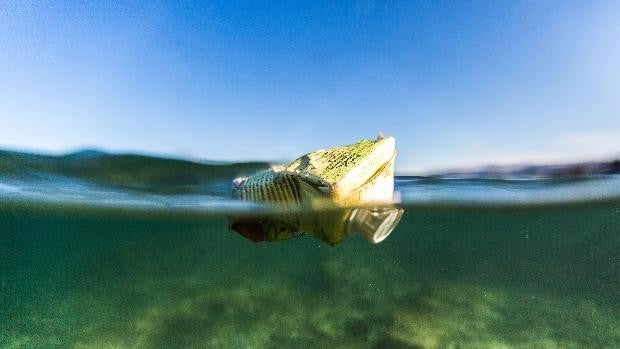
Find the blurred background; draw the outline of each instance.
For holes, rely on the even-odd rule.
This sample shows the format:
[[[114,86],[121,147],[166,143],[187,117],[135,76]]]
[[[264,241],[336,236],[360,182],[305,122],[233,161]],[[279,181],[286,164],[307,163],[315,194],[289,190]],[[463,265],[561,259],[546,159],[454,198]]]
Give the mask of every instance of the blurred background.
[[[91,148],[114,152],[133,152],[197,159],[236,161],[254,160],[283,161],[314,149],[350,143],[382,133],[396,137],[398,150],[397,172],[418,173],[491,164],[541,164],[615,159],[620,153],[620,1],[408,2],[367,1],[335,3],[330,1],[218,2],[109,2],[19,1],[0,1],[0,148],[53,154]]]

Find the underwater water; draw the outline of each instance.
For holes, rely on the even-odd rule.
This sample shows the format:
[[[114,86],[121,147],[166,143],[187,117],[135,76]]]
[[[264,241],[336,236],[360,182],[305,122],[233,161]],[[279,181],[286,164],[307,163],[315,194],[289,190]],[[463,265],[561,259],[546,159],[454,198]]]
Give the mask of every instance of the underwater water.
[[[230,181],[235,176],[265,168],[267,164],[203,164],[130,155],[111,155],[87,152],[58,157],[0,152],[0,348],[512,348],[620,348],[620,177],[611,175],[586,178],[509,180],[397,177],[396,184],[405,211],[399,225],[385,241],[375,246],[355,235],[334,247],[308,236],[274,243],[254,243],[229,230],[227,216],[251,212],[258,208],[229,199]]]

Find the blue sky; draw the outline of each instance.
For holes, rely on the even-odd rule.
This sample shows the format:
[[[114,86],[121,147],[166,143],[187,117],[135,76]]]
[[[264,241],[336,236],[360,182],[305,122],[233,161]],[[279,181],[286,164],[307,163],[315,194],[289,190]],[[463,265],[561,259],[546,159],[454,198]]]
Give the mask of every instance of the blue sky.
[[[0,148],[56,152],[92,147],[113,151],[133,151],[212,160],[286,160],[316,148],[345,144],[382,133],[397,137],[398,171],[418,171],[496,163],[551,162],[620,156],[620,2],[525,1],[333,2],[311,1],[127,2],[112,5],[107,2],[34,2],[0,1]]]

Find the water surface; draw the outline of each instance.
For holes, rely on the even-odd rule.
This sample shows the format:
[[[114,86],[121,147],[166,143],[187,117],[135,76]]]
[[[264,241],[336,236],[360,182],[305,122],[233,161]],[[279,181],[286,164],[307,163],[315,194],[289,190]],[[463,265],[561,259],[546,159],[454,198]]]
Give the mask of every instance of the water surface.
[[[0,348],[280,348],[284,347],[383,348],[618,348],[620,342],[620,177],[608,176],[553,179],[504,180],[397,177],[396,184],[405,213],[394,233],[380,245],[372,245],[354,236],[334,248],[308,236],[282,242],[255,244],[228,230],[227,216],[264,209],[229,199],[230,179],[264,168],[267,164],[205,164],[137,156],[82,153],[59,157],[0,152]]]

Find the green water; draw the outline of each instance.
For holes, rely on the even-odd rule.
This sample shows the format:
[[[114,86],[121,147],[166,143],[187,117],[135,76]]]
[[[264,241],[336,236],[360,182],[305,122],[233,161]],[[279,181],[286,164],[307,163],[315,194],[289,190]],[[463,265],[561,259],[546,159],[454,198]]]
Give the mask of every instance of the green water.
[[[454,206],[408,207],[401,223],[386,241],[376,246],[354,237],[333,248],[308,237],[270,244],[254,244],[227,230],[226,219],[153,214],[125,214],[67,210],[5,205],[0,214],[1,284],[0,346],[6,348],[288,348],[310,347],[359,348],[617,348],[620,343],[620,202],[611,200],[578,204],[517,207]]]
[[[620,176],[606,176],[557,179],[500,180],[398,177],[395,184],[406,213],[393,233],[382,243],[374,246],[356,236],[332,247],[308,236],[281,242],[256,244],[228,230],[227,216],[257,212],[257,208],[230,199],[232,177],[265,168],[266,164],[204,164],[131,155],[115,155],[87,152],[58,157],[0,151],[0,348],[476,348],[620,348]]]

